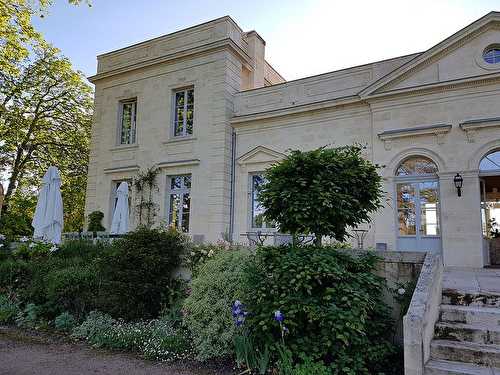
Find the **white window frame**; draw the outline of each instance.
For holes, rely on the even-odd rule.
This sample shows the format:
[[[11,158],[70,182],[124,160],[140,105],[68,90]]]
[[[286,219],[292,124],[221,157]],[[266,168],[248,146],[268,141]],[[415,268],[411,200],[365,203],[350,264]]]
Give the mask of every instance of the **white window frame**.
[[[191,225],[191,198],[192,178],[192,174],[188,173],[183,174],[173,175],[167,176],[167,186],[166,213],[166,220],[169,225],[173,224],[172,223],[171,218],[174,215],[170,212],[171,204],[171,197],[174,193],[180,195],[180,200],[181,204],[179,208],[179,215],[180,219],[177,228],[181,232],[183,232],[182,226],[183,226],[184,209],[183,205],[184,195],[189,193],[190,204],[188,229],[187,233],[189,233]],[[182,177],[181,182],[181,188],[172,188],[172,179],[173,179],[178,177]],[[189,188],[185,186],[183,177],[187,177],[188,175],[191,179],[191,184]]]
[[[171,137],[173,138],[192,137],[194,132],[194,127],[195,123],[194,119],[195,109],[195,93],[194,86],[190,86],[184,88],[173,90],[172,100],[172,104],[173,112],[172,110],[171,131]],[[177,93],[184,93],[183,121],[183,126],[181,134],[175,134],[176,127],[177,109],[177,103],[176,99]],[[193,92],[193,123],[191,133],[187,133],[187,99],[189,90]]]
[[[118,136],[117,143],[119,145],[135,145],[137,142],[137,134],[136,130],[137,126],[137,98],[129,98],[131,99],[121,100],[119,103],[118,131],[117,138]],[[131,119],[132,119],[130,138],[129,142],[125,143],[122,142],[123,130],[123,113],[125,104],[133,104],[132,113]]]
[[[268,232],[276,232],[277,230],[276,226],[269,224],[265,222],[263,227],[254,227],[254,186],[253,182],[255,176],[259,176],[263,177],[264,172],[253,172],[249,174],[248,185],[248,195],[249,199],[248,204],[249,210],[249,214],[248,218],[250,231],[257,232],[255,231]]]

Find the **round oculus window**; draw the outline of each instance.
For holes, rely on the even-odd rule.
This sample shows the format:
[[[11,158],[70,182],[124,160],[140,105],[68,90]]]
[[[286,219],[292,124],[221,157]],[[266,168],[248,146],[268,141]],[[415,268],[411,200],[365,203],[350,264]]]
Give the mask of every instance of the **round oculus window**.
[[[500,45],[494,45],[494,46],[487,47],[483,53],[483,59],[486,63],[491,64],[496,64],[500,63]]]

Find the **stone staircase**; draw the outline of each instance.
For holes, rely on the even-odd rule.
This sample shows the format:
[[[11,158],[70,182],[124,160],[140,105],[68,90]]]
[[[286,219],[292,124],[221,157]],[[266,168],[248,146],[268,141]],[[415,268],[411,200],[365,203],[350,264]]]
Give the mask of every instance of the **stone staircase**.
[[[434,338],[431,343],[430,358],[425,367],[425,375],[462,375],[466,374],[481,375],[500,375],[500,271],[477,270],[473,271],[448,271],[444,273],[442,303],[440,309],[439,319],[435,326]]]

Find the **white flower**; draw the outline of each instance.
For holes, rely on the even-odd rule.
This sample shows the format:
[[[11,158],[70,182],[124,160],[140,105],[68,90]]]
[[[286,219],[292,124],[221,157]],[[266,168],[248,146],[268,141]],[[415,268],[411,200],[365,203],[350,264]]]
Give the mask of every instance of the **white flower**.
[[[4,245],[4,244],[0,244],[0,248],[5,246]]]
[[[57,246],[55,245],[53,245],[49,250],[50,252],[54,252],[58,250]]]
[[[32,248],[36,246],[35,242],[31,242],[29,245],[29,248]]]
[[[406,292],[404,288],[399,288],[397,291],[398,294],[400,295],[404,295]]]
[[[0,241],[4,241],[6,238],[6,236],[2,234],[0,234]]]
[[[20,238],[20,242],[27,242],[29,240],[28,237],[24,236]]]
[[[195,252],[192,251],[190,254],[191,256],[195,256]]]
[[[212,257],[214,254],[213,250],[210,250],[208,254],[208,257]]]
[[[206,250],[201,250],[201,252],[204,256],[205,255],[207,254]]]

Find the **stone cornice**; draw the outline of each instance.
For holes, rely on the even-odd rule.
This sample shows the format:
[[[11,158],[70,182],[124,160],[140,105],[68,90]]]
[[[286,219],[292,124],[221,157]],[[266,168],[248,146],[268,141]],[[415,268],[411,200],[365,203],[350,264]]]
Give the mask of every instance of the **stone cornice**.
[[[381,140],[400,138],[413,136],[424,135],[432,135],[448,133],[451,129],[453,125],[447,124],[438,124],[434,125],[430,125],[410,128],[406,128],[389,130],[379,133],[378,136]]]
[[[338,98],[329,100],[316,102],[273,110],[260,112],[234,117],[230,120],[231,125],[236,128],[250,122],[266,119],[305,113],[311,111],[327,109],[361,102],[358,96],[348,96],[346,97]]]
[[[199,159],[190,159],[188,160],[171,161],[167,162],[161,162],[157,164],[157,167],[162,169],[163,168],[181,167],[184,166],[193,166],[201,164]]]
[[[390,150],[392,145],[392,140],[402,138],[413,137],[418,136],[429,135],[436,136],[437,141],[438,145],[444,143],[444,135],[451,131],[452,125],[448,124],[436,124],[432,125],[427,125],[418,127],[397,129],[389,130],[379,133],[378,136],[380,140],[384,141],[384,146],[386,150]]]
[[[251,69],[251,59],[240,46],[239,46],[230,38],[224,38],[217,41],[200,46],[179,51],[159,57],[121,67],[97,74],[87,78],[90,82],[94,83],[105,78],[135,70],[159,64],[173,61],[197,54],[205,54],[227,49],[235,53],[243,62],[247,66]]]
[[[418,96],[436,92],[442,92],[455,89],[460,89],[472,87],[477,87],[500,82],[500,73],[493,73],[485,75],[468,77],[459,79],[440,82],[404,88],[392,90],[374,94],[371,94],[363,99],[367,101],[370,101],[378,99],[385,99],[397,96]]]
[[[477,129],[491,127],[496,127],[500,126],[500,117],[493,117],[495,118],[490,118],[478,119],[468,120],[461,123],[459,125],[462,130],[466,131],[470,129]]]
[[[460,127],[466,134],[467,139],[469,143],[474,143],[475,139],[474,137],[477,130],[480,130],[485,128],[500,127],[500,117],[496,117],[492,118],[474,119],[465,121],[459,124]]]
[[[105,174],[115,173],[126,172],[132,172],[139,171],[140,167],[137,165],[130,165],[132,166],[115,167],[105,168],[104,171]]]

